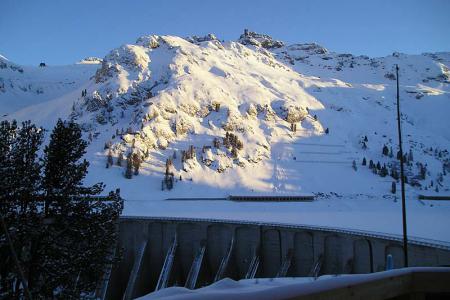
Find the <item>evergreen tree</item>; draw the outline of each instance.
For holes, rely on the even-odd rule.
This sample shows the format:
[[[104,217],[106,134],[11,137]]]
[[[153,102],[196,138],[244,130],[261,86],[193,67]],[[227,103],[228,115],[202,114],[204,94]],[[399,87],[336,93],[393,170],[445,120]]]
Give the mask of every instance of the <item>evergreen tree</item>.
[[[393,181],[391,187],[391,192],[392,194],[396,194],[396,183],[397,182]]]
[[[383,178],[384,177],[388,175],[388,170],[385,164],[384,164],[380,172],[380,174]]]
[[[131,179],[133,174],[132,167],[133,169],[132,156],[130,152],[127,157],[126,163],[126,167],[125,174],[124,173],[125,178],[130,179]]]
[[[409,150],[408,159],[409,161],[413,161],[413,154],[411,149]]]
[[[22,273],[28,275],[33,273],[32,263],[32,257],[30,250],[39,238],[38,228],[40,221],[39,216],[40,204],[37,198],[37,194],[40,187],[40,174],[41,166],[38,159],[38,151],[43,139],[43,130],[33,125],[28,121],[23,123],[19,128],[16,122],[3,121],[0,126],[0,212],[5,223],[10,238],[16,251]],[[17,267],[13,262],[9,246],[6,242],[5,232],[0,229],[0,290],[4,298],[23,298],[23,288]],[[29,283],[29,278],[24,279]]]
[[[369,163],[369,168],[372,169],[374,168],[374,165],[373,160],[370,160]]]
[[[133,167],[134,171],[134,175],[138,175],[139,174],[139,170],[141,162],[140,156],[136,153],[133,153],[132,158]]]
[[[376,165],[376,168],[379,170],[381,170],[381,165],[379,161],[378,161]]]
[[[325,133],[328,134],[329,134],[329,128],[326,128]]]
[[[366,159],[364,156],[362,163],[363,166],[366,166],[367,162],[366,163]]]
[[[47,215],[50,209],[55,212],[63,212],[68,206],[70,196],[82,193],[86,190],[82,185],[82,181],[86,175],[89,164],[86,160],[79,161],[85,153],[87,143],[82,138],[82,134],[79,125],[73,122],[64,122],[59,119],[50,137],[51,139],[49,145],[44,148],[44,171],[43,186],[46,196],[46,200],[45,211]]]
[[[78,124],[71,122],[64,122],[59,119],[52,133],[49,145],[45,147],[43,163],[44,167],[44,176],[42,185],[46,196],[45,214],[47,222],[41,235],[40,245],[37,249],[39,267],[35,273],[34,287],[37,293],[45,298],[53,297],[66,298],[74,297],[78,298],[80,294],[92,292],[99,282],[106,264],[110,263],[114,258],[112,252],[117,238],[116,223],[123,208],[123,204],[118,191],[109,193],[104,199],[90,198],[103,192],[104,186],[101,182],[89,187],[83,185],[89,163],[81,157],[85,154],[87,143],[82,138],[81,130]],[[73,283],[77,282],[75,289]]]
[[[11,210],[13,210],[12,205],[13,205],[12,200],[10,196],[12,193],[12,188],[10,177],[13,172],[13,166],[10,155],[11,155],[11,149],[15,141],[15,137],[17,132],[17,123],[14,121],[10,123],[9,121],[2,121],[0,124],[0,176],[0,200],[1,198],[0,207],[1,211],[4,216]]]
[[[382,154],[386,156],[390,155],[389,154],[389,148],[385,145],[384,145],[382,150]]]
[[[422,164],[420,164],[420,176],[423,181],[426,177],[426,173],[427,171],[426,166],[425,166]]]
[[[117,162],[117,166],[122,166],[123,157],[123,153],[121,151],[118,156]]]
[[[16,123],[2,122],[0,126],[0,182],[3,186],[0,190],[0,208],[18,256],[23,274],[34,299],[79,298],[81,294],[88,294],[93,292],[98,284],[106,264],[113,260],[112,250],[117,238],[116,224],[123,206],[118,192],[109,194],[104,201],[90,200],[85,198],[97,194],[103,190],[103,185],[99,184],[89,187],[82,186],[82,180],[86,174],[87,163],[79,161],[84,151],[86,143],[81,139],[81,132],[76,124],[59,121],[52,134],[50,144],[45,148],[43,160],[38,159],[39,148],[43,139],[43,130],[26,121],[19,129]],[[20,283],[16,266],[12,264],[11,254],[9,250],[5,251],[4,232],[0,230],[0,288],[3,297],[10,299],[23,299],[23,287]],[[44,169],[44,177],[40,176],[42,165]],[[41,203],[46,198],[44,210]]]
[[[392,158],[393,158],[393,157],[394,153],[393,155],[393,150],[391,146],[389,152],[389,157]]]
[[[354,159],[352,163],[352,167],[356,172],[357,170],[356,162]]]
[[[113,164],[113,160],[112,153],[111,149],[108,151],[107,162],[108,167],[109,165],[112,166]]]
[[[367,135],[366,137],[365,135],[364,142],[366,142],[367,144],[368,140]]]

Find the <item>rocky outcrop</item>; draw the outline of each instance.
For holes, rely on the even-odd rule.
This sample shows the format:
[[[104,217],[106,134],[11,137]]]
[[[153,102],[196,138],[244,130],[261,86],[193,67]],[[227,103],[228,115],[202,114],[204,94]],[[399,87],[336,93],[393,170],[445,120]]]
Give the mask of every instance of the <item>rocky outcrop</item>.
[[[194,35],[186,38],[186,40],[190,42],[195,44],[203,42],[212,41],[216,41],[218,40],[216,36],[214,34],[210,33],[206,35],[202,37],[201,37]]]
[[[284,43],[283,42],[278,40],[274,40],[273,38],[268,35],[264,34],[260,34],[255,32],[249,31],[245,29],[243,34],[239,38],[238,42],[244,45],[251,45],[268,49],[284,47]]]

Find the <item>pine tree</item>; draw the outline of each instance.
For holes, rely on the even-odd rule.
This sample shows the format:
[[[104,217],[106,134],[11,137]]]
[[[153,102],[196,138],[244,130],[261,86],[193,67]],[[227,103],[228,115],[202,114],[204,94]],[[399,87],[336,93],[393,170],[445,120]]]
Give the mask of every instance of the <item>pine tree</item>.
[[[108,167],[113,165],[113,160],[111,148],[108,152],[107,161],[107,165]]]
[[[46,195],[46,215],[52,217],[53,221],[46,228],[46,234],[43,239],[46,254],[42,259],[40,276],[45,277],[45,284],[41,287],[44,294],[50,295],[56,292],[63,293],[60,297],[67,298],[67,293],[76,296],[83,292],[93,291],[102,275],[105,264],[112,260],[111,252],[117,236],[116,223],[123,207],[123,203],[118,192],[109,194],[105,201],[97,200],[80,200],[102,193],[104,186],[101,182],[89,187],[85,187],[82,182],[86,175],[89,164],[86,160],[82,160],[87,144],[82,138],[81,130],[78,124],[71,122],[64,122],[59,120],[52,133],[50,142],[44,151],[44,174],[43,185]],[[59,238],[61,230],[64,230],[64,239]],[[73,284],[77,280],[77,289],[73,291]],[[60,241],[55,243],[56,238]]]
[[[4,191],[15,200],[15,208],[6,214],[7,227],[12,229],[14,242],[32,296],[37,299],[72,298],[80,298],[80,294],[88,294],[94,291],[100,280],[106,265],[113,260],[112,250],[117,238],[116,223],[123,208],[123,203],[118,193],[111,193],[105,198],[105,202],[85,198],[100,193],[104,186],[100,183],[90,187],[83,187],[82,181],[86,174],[88,163],[80,160],[85,150],[86,142],[81,139],[81,131],[75,123],[63,123],[60,119],[51,135],[50,144],[45,148],[43,160],[39,160],[37,154],[43,138],[43,131],[28,122],[24,123],[20,129],[7,123],[0,123],[0,151],[0,164],[0,182],[5,184],[0,191],[0,208],[4,213],[7,203]],[[0,251],[1,272],[0,289],[4,292],[5,274],[14,282],[19,282],[8,252]],[[14,285],[12,298],[19,298],[21,285]],[[4,249],[2,244],[4,240],[0,230],[0,249]],[[43,210],[39,199],[45,199]],[[43,177],[39,174],[42,166],[44,168]],[[11,213],[16,215],[10,219]],[[77,289],[73,288],[77,281]],[[15,219],[19,222],[10,222]],[[4,178],[9,178],[5,183]]]
[[[132,167],[133,169],[132,156],[130,152],[127,157],[126,163],[126,167],[125,174],[124,173],[125,178],[130,179],[131,179],[133,174]]]
[[[369,163],[369,169],[373,169],[374,167],[374,165],[373,160],[370,160]]]
[[[411,149],[409,150],[408,159],[409,161],[413,161],[413,154]]]
[[[325,133],[325,134],[329,134],[329,128],[326,128]]]
[[[41,166],[38,159],[38,151],[43,139],[43,130],[33,125],[28,121],[23,123],[19,128],[16,122],[2,121],[0,127],[0,212],[8,230],[9,236],[16,250],[22,271],[26,276],[25,280],[29,282],[29,275],[32,271],[30,260],[33,257],[28,249],[38,240],[38,234],[40,203],[36,198],[40,184],[40,174]],[[0,290],[4,299],[18,299],[22,289],[16,266],[13,262],[5,236],[5,232],[0,229]]]
[[[139,174],[139,170],[141,162],[140,156],[136,153],[133,153],[132,158],[133,167],[134,171],[134,175],[138,175]]]
[[[388,170],[385,164],[384,164],[380,172],[380,174],[382,177],[386,177],[388,174]]]
[[[27,211],[28,207],[40,185],[40,179],[41,165],[37,160],[38,156],[38,152],[43,140],[43,129],[38,127],[28,121],[22,123],[22,126],[18,130],[11,151],[11,162],[14,169],[14,176],[9,175],[11,179],[10,183],[13,189],[12,192],[21,203],[20,207],[21,211]]]
[[[368,140],[367,135],[366,137],[365,135],[364,142],[366,142],[367,144]]]
[[[43,188],[46,194],[46,200],[45,211],[47,215],[50,210],[57,212],[61,212],[68,208],[68,198],[73,195],[77,195],[84,191],[85,187],[82,187],[82,181],[86,175],[89,164],[86,160],[79,161],[85,153],[87,142],[82,139],[82,134],[79,125],[73,122],[64,122],[59,119],[50,137],[51,139],[49,145],[44,148],[44,171]]]
[[[399,179],[399,176],[397,171],[395,167],[392,167],[391,170],[391,177],[397,180]]]
[[[385,145],[384,145],[382,150],[382,154],[386,156],[390,155],[389,154],[389,148]]]
[[[378,161],[376,165],[376,168],[379,170],[381,170],[381,165],[379,161]]]
[[[364,156],[362,163],[363,166],[366,166],[367,162],[366,163],[366,159]]]
[[[117,166],[122,166],[123,157],[123,153],[121,152],[120,152],[117,159]]]
[[[354,159],[352,163],[352,167],[356,172],[357,170],[356,162]]]
[[[391,192],[392,194],[396,194],[396,183],[397,182],[393,181],[391,187]]]
[[[422,164],[420,164],[420,176],[422,180],[426,179],[426,173],[427,171],[426,166],[425,166]]]

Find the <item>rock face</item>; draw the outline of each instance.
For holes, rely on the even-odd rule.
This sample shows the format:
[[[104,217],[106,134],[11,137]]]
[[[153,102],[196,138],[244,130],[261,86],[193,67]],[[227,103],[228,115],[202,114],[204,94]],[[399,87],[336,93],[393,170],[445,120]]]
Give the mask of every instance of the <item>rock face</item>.
[[[200,43],[208,41],[216,41],[218,40],[216,36],[214,34],[210,33],[205,36],[201,37],[195,35],[193,36],[187,37],[186,40],[192,43]]]
[[[239,38],[238,42],[244,45],[253,45],[258,47],[267,48],[265,49],[279,48],[284,46],[284,43],[281,41],[275,40],[271,37],[269,35],[256,33],[257,32],[248,31],[248,29],[245,29],[243,34]]]
[[[288,50],[294,51],[298,50],[303,51],[310,54],[324,54],[328,53],[328,50],[325,48],[315,43],[304,43],[302,44],[294,44],[287,47]],[[344,55],[341,54],[342,57],[347,56],[348,56],[348,54],[344,54]]]
[[[76,63],[79,64],[101,64],[103,60],[101,58],[95,57],[87,57],[82,60]]]
[[[22,73],[24,72],[23,68],[13,63],[12,63],[7,59],[1,55],[0,56],[0,69],[8,69],[14,72]]]
[[[137,39],[136,41],[136,45],[139,45],[148,48],[154,49],[158,47],[159,47],[159,43],[160,37],[155,35],[150,35],[148,36],[143,36]]]

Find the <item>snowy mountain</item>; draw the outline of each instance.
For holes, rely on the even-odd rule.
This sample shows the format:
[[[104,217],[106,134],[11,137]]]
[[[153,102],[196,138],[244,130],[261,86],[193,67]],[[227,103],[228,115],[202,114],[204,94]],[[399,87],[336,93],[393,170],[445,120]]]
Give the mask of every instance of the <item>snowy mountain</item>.
[[[247,31],[236,41],[223,42],[211,33],[204,37],[142,36],[133,44],[114,49],[102,59],[90,58],[69,66],[21,67],[0,56],[0,112],[4,119],[29,119],[50,129],[59,117],[70,118],[81,123],[90,142],[88,158],[91,162],[89,181],[96,182],[100,178],[111,188],[120,187],[125,198],[131,200],[201,197],[223,197],[232,194],[297,194],[314,193],[321,199],[364,199],[366,203],[379,198],[396,200],[390,191],[398,171],[397,148],[395,64],[400,66],[400,91],[405,151],[407,155],[408,195],[415,198],[420,194],[449,194],[450,150],[450,87],[450,52],[415,55],[397,53],[381,58],[334,53],[315,43],[287,45],[266,35]],[[124,177],[126,156],[134,152],[142,161],[138,175],[129,180]],[[166,170],[174,176],[173,190],[161,189]],[[133,204],[128,213],[139,213],[140,206]],[[114,165],[106,168],[108,153],[112,156]],[[116,166],[119,155],[124,161],[121,166]],[[369,169],[370,159],[376,167]],[[367,166],[361,165],[365,157]]]

